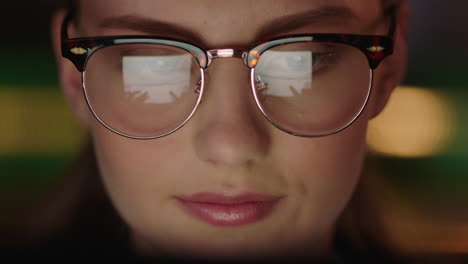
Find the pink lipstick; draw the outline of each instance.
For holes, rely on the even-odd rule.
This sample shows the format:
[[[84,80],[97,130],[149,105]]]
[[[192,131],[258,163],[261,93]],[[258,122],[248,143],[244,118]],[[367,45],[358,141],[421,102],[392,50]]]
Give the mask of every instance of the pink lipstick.
[[[271,214],[276,206],[283,197],[250,193],[245,193],[234,195],[228,195],[220,193],[208,193],[198,193],[190,196],[176,197],[179,203],[186,212],[196,218],[214,226],[239,226],[251,224],[265,218]]]

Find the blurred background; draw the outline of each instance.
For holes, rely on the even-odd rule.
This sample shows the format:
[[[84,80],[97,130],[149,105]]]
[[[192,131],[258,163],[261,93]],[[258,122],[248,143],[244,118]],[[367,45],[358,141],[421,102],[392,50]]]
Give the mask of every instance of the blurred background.
[[[434,252],[468,252],[468,38],[467,1],[411,0],[412,12],[410,35],[410,52],[408,76],[392,97],[386,110],[370,125],[368,138],[369,152],[366,169],[369,180],[366,200],[375,209],[371,212],[373,225],[383,232],[382,241],[393,249],[408,252],[429,251]],[[11,216],[29,206],[57,180],[61,172],[77,152],[84,137],[84,131],[77,123],[62,97],[58,84],[53,53],[50,46],[49,25],[50,17],[59,0],[38,1],[4,1],[0,13],[1,42],[0,83],[0,225],[7,226],[14,220]]]

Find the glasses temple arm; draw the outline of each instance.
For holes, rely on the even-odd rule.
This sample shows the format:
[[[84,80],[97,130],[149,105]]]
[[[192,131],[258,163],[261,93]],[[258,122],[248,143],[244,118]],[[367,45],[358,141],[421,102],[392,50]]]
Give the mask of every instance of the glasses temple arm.
[[[62,24],[61,33],[61,38],[62,40],[66,40],[69,39],[68,30],[68,26],[71,20],[74,19],[76,13],[74,8],[72,8],[68,10],[67,14],[64,19]]]
[[[397,19],[398,7],[397,3],[386,8],[385,13],[389,15],[391,20],[390,23],[390,28],[388,34],[389,37],[394,40],[396,39],[397,23]]]

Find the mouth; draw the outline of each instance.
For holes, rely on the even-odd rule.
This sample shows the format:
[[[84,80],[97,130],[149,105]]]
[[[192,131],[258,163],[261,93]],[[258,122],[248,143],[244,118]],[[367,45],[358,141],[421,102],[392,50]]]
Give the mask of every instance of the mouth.
[[[251,193],[244,193],[233,195],[228,195],[221,193],[197,193],[189,196],[177,197],[175,198],[184,211],[193,217],[204,222],[214,226],[223,227],[243,226],[257,222],[269,216],[273,212],[277,205],[284,197]]]

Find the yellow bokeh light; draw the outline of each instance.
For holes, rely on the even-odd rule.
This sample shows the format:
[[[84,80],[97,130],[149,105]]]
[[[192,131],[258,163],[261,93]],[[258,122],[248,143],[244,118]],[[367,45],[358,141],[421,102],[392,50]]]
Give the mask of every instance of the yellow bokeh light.
[[[455,112],[454,108],[448,99],[441,94],[421,87],[399,87],[394,92],[386,108],[378,117],[371,121],[369,125],[367,142],[371,151],[385,155],[408,158],[433,156],[444,151],[453,139],[455,128]]]
[[[78,123],[68,107],[58,89],[53,91],[49,89],[42,91],[39,89],[15,89],[15,87],[1,87],[0,92],[0,118],[2,119],[0,133],[0,155],[12,155],[29,153],[40,154],[68,153],[77,150],[80,145],[84,134],[84,130]]]

